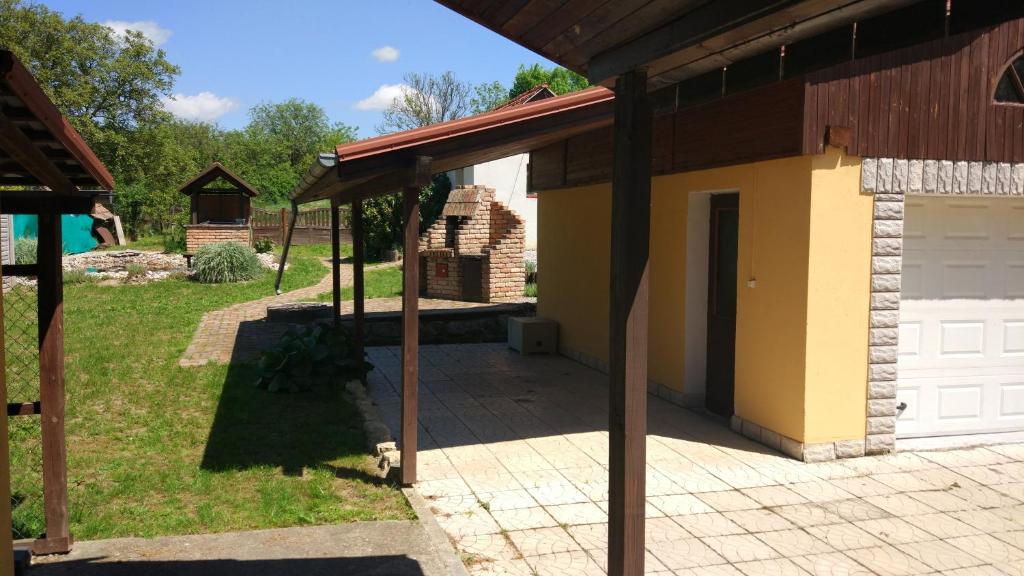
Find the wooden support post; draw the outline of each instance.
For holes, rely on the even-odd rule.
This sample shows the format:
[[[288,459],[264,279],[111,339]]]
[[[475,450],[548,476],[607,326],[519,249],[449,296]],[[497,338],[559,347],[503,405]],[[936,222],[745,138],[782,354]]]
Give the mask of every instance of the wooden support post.
[[[403,265],[402,318],[402,357],[401,460],[400,476],[402,485],[410,485],[416,483],[418,407],[418,337],[419,259],[419,193],[430,181],[430,157],[416,157],[408,175],[408,180],[403,189]]]
[[[55,206],[39,215],[38,238],[38,326],[43,484],[46,537],[33,546],[33,551],[39,553],[67,553],[71,546],[69,527],[65,432],[64,342],[63,338],[62,247],[61,215]]]
[[[333,321],[336,326],[340,323],[341,290],[340,271],[340,233],[339,208],[337,200],[332,198],[330,202],[330,230],[332,253],[331,259],[332,279],[332,299]]]
[[[418,314],[419,280],[418,263],[419,196],[420,186],[406,186],[403,191],[403,264],[402,317],[402,350],[401,459],[401,484],[410,485],[416,482],[418,379]]]
[[[199,223],[198,218],[198,198],[199,194],[198,191],[194,191],[189,195],[190,199],[190,223],[194,225]]]
[[[651,125],[651,110],[647,92],[647,80],[645,71],[630,71],[617,78],[614,122],[611,239],[609,380],[610,384],[609,439],[609,507],[608,576],[641,576],[644,572],[646,432],[647,404],[648,262],[650,229]]]
[[[8,418],[0,417],[0,527],[10,526],[12,522],[10,505],[11,499],[10,486],[11,476],[9,444]],[[13,546],[13,539],[11,530],[0,530],[0,576],[11,576],[15,575],[12,550]],[[0,405],[7,404],[5,344],[3,330],[0,330]],[[3,327],[3,298],[0,296],[0,327]],[[7,415],[11,415],[9,406]]]
[[[364,348],[365,344],[365,305],[364,300],[365,296],[364,285],[364,240],[362,199],[356,199],[352,201],[351,218],[351,233],[353,245],[353,285],[354,357],[361,363],[365,358]]]

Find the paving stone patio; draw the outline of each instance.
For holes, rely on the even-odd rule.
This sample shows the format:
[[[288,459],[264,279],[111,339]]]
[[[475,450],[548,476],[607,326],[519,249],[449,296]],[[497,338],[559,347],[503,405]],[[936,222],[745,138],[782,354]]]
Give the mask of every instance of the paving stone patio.
[[[800,575],[1024,574],[1024,443],[948,451],[906,453],[817,464],[801,464],[733,433],[723,424],[650,396],[647,483],[647,573],[669,575]],[[607,381],[604,375],[560,356],[520,356],[500,344],[423,346],[421,352],[419,492],[426,498],[438,521],[462,555],[471,574],[542,575],[604,574],[607,540]],[[391,429],[398,432],[400,366],[397,346],[371,349],[370,389]]]

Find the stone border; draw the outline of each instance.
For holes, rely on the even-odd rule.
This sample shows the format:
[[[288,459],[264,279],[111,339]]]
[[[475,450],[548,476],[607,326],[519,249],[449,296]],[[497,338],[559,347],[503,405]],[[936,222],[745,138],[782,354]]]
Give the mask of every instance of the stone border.
[[[795,459],[807,462],[819,462],[830,461],[840,458],[848,458],[864,456],[865,442],[860,439],[842,440],[833,442],[817,443],[803,443],[775,432],[733,414],[730,420],[730,427],[733,431],[761,444],[785,454]]]
[[[975,162],[940,160],[914,160],[887,158],[862,158],[861,191],[874,197],[873,216],[871,284],[866,419],[865,454],[880,454],[895,451],[895,432],[898,413],[896,394],[899,311],[900,307],[905,199],[906,195],[953,196],[1024,196],[1024,163]]]

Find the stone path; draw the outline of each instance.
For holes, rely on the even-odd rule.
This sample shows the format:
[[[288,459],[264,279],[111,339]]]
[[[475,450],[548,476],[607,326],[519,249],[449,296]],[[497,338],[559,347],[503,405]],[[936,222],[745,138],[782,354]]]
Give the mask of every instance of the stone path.
[[[783,574],[820,575],[1016,574],[1024,576],[1024,443],[936,452],[910,452],[816,464],[799,463],[733,433],[724,425],[649,396],[646,565],[648,573],[674,576]],[[416,486],[473,574],[536,575],[604,574],[607,545],[607,376],[562,357],[522,357],[499,344],[421,346],[419,482]],[[371,348],[370,390],[391,430],[398,431],[400,366],[398,347]]]
[[[42,576],[70,575],[95,576],[178,576],[302,576],[351,574],[401,576],[451,576],[452,551],[446,542],[431,538],[419,521],[363,522],[332,526],[306,527],[217,534],[164,537],[150,539],[130,538],[76,542],[69,555],[36,558],[27,574]]]
[[[252,354],[254,348],[250,342],[238,342],[239,328],[242,323],[260,321],[266,319],[266,308],[268,304],[294,302],[316,298],[320,294],[331,291],[332,277],[328,273],[321,281],[314,285],[288,292],[234,305],[224,309],[205,313],[189,346],[178,364],[184,367],[205,365],[210,362],[219,363],[230,363],[234,356],[237,361]],[[352,266],[348,264],[341,264],[341,286],[350,286],[352,279]],[[324,265],[330,267],[326,259]]]
[[[221,310],[209,312],[204,315],[190,344],[178,364],[183,367],[200,366],[209,363],[228,363],[249,361],[272,344],[289,328],[289,324],[266,322],[267,305],[315,300],[321,294],[330,292],[332,280],[330,274],[312,286],[231,306]],[[492,306],[485,303],[464,302],[420,297],[419,309],[463,309]],[[366,299],[365,312],[387,312],[401,310],[401,297]],[[352,286],[352,265],[341,264],[341,287]],[[353,301],[342,301],[341,306],[341,315],[352,314]],[[366,271],[400,265],[396,263],[384,263],[366,267]],[[322,262],[329,268],[329,259]]]

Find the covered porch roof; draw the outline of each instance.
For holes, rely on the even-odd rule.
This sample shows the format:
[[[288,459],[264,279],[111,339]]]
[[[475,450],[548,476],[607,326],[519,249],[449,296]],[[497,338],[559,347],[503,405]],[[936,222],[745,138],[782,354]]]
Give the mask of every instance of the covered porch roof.
[[[31,74],[12,52],[0,48],[0,187],[5,213],[34,212],[33,205],[45,198],[62,197],[61,209],[66,212],[88,213],[92,206],[91,197],[101,190],[111,191],[114,185],[111,174],[78,133],[50,100]]]
[[[337,146],[335,153],[322,153],[290,196],[298,204],[334,197],[341,203],[395,193],[406,183],[416,158],[429,158],[429,172],[437,173],[526,152],[573,135],[611,124],[614,93],[602,87],[594,87],[579,92],[492,111],[460,119]]]
[[[646,68],[650,89],[661,88],[786,44],[910,4],[917,0],[723,0],[712,2],[704,0],[681,0],[666,2],[653,2],[649,0],[617,0],[613,1],[573,0],[557,3],[536,1],[438,0],[440,4],[545,57],[587,77],[593,83],[611,86],[616,76],[638,67]]]

